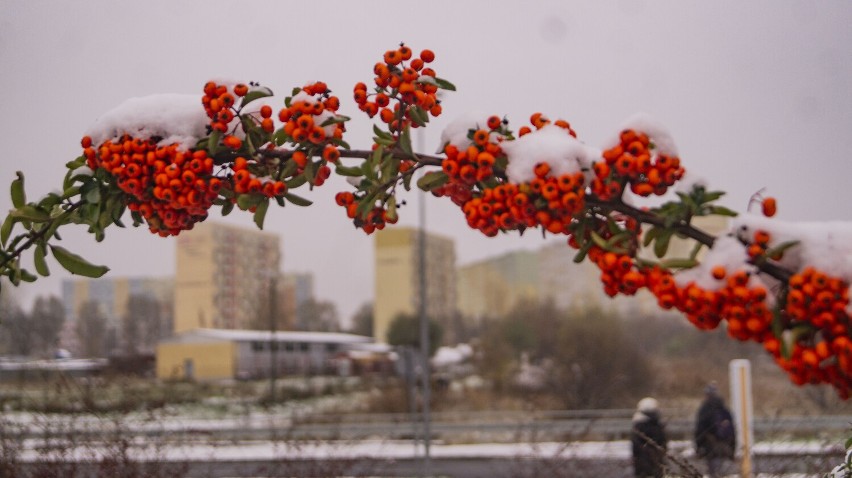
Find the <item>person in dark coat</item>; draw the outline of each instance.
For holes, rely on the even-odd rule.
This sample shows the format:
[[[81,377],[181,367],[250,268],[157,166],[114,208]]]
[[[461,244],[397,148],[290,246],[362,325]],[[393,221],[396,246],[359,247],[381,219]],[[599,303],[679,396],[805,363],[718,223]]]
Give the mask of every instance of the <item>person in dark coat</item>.
[[[660,478],[664,476],[667,440],[664,428],[661,419],[658,402],[654,398],[646,397],[638,402],[637,409],[633,416],[631,438],[634,474],[638,478]]]
[[[736,436],[733,418],[725,404],[715,384],[710,384],[705,389],[705,398],[698,410],[694,438],[697,455],[706,460],[709,476],[713,478],[718,478],[727,460],[733,460],[736,443]]]

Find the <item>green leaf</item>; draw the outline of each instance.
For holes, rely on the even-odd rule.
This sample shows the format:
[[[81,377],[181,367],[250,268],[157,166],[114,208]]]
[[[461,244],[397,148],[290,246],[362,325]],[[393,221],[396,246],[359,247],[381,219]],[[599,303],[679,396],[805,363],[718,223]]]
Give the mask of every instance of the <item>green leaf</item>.
[[[446,80],[441,78],[435,77],[434,80],[438,87],[442,89],[452,91],[456,91],[456,87],[453,84]]]
[[[295,205],[304,207],[309,206],[313,204],[313,202],[307,199],[301,197],[297,195],[291,193],[287,193],[283,195],[289,202]]]
[[[373,131],[376,136],[382,139],[390,140],[392,141],[394,140],[393,135],[380,129],[374,123],[373,127]]]
[[[208,140],[207,149],[208,153],[212,156],[216,154],[220,149],[219,143],[221,139],[222,133],[218,130],[213,130],[210,135]]]
[[[257,205],[265,198],[258,194],[240,194],[237,199],[237,206],[242,210],[247,210],[252,207]]]
[[[290,138],[288,134],[282,129],[280,129],[274,133],[272,137],[273,142],[276,146],[280,146],[287,142]]]
[[[50,245],[51,252],[60,265],[72,274],[80,275],[91,278],[99,278],[109,271],[109,267],[94,265],[76,254],[71,252],[60,246]]]
[[[344,123],[352,118],[342,115],[335,115],[328,118],[320,124],[320,127],[323,127],[331,125],[340,123]]]
[[[395,196],[391,196],[388,201],[387,206],[387,219],[390,221],[394,221],[398,218],[397,213],[397,207],[396,200]]]
[[[731,217],[737,217],[738,213],[728,208],[721,206],[715,205],[711,205],[706,207],[707,214],[724,216]]]
[[[417,106],[412,106],[409,110],[410,115],[415,124],[419,126],[425,126],[429,120],[428,116],[425,111],[421,108]]]
[[[307,177],[303,174],[299,174],[301,175],[296,176],[289,180],[285,181],[285,183],[289,189],[293,189],[297,188],[301,186],[307,182]]]
[[[772,258],[779,256],[789,249],[801,243],[795,239],[790,241],[786,241],[778,245],[768,249],[767,250],[764,255],[767,257]]]
[[[359,177],[363,175],[361,167],[351,167],[340,165],[335,166],[335,171],[338,175],[352,177]]]
[[[250,103],[258,99],[266,97],[273,96],[273,92],[269,88],[261,86],[256,86],[251,89],[243,98],[241,102],[240,107],[241,108]]]
[[[420,177],[417,183],[417,187],[425,191],[430,191],[441,186],[442,186],[448,182],[449,178],[443,171],[430,171]]]
[[[228,201],[223,204],[221,208],[221,212],[222,216],[227,216],[232,211],[234,207],[234,203],[230,201]]]
[[[22,172],[18,171],[16,172],[17,178],[11,183],[11,197],[14,208],[20,208],[26,204],[26,197],[24,189],[24,176]]]
[[[50,219],[50,215],[43,210],[32,205],[24,205],[26,206],[10,211],[9,215],[19,219],[38,222],[43,222]]]
[[[684,259],[677,258],[673,259],[669,259],[661,261],[660,266],[667,268],[674,268],[687,269],[692,268],[698,265],[698,261],[691,259]]]
[[[406,127],[402,132],[399,139],[399,143],[400,149],[410,157],[415,158],[412,148],[410,132],[410,128]]]
[[[385,138],[384,138],[377,137],[373,138],[375,143],[380,145],[383,146],[391,146],[395,144],[396,144],[396,140],[392,138],[387,139]]]
[[[665,230],[661,232],[654,245],[654,252],[656,257],[660,258],[664,257],[668,249],[669,244],[674,231],[669,230]]]
[[[268,198],[266,198],[258,204],[256,210],[254,214],[254,221],[258,228],[262,230],[265,217],[269,206],[269,202]]]
[[[705,203],[714,201],[724,196],[726,192],[720,191],[713,191],[711,192],[705,192],[702,198],[701,203]]]
[[[643,240],[643,247],[648,247],[652,241],[656,239],[659,235],[662,229],[656,227],[652,227],[651,229],[644,233]]]
[[[46,253],[46,248],[43,243],[39,243],[36,247],[34,253],[34,263],[36,271],[42,276],[49,276],[50,272],[45,259]]]
[[[94,187],[88,190],[84,198],[88,204],[95,204],[99,203],[101,199],[100,188]]]
[[[11,233],[13,229],[14,224],[16,220],[10,213],[5,219],[3,223],[0,227],[0,245],[5,246]]]

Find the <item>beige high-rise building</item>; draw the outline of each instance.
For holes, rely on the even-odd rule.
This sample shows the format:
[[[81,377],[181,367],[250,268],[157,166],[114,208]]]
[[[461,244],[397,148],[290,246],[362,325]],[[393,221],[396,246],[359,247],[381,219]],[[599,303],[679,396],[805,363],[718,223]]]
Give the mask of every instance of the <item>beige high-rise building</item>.
[[[271,280],[279,280],[281,259],[280,236],[276,234],[248,228],[206,221],[198,224],[190,231],[186,231],[177,238],[177,254],[175,280],[174,331],[178,333],[199,328],[244,329],[263,322],[261,315],[268,315],[270,300]]]
[[[473,322],[474,325],[481,325],[482,321],[503,316],[524,299],[538,300],[541,296],[539,274],[540,261],[538,252],[522,250],[508,253],[466,265],[458,268],[458,308],[464,318]]]
[[[420,247],[419,229],[399,227],[378,231],[375,235],[374,245],[375,251],[375,275],[374,338],[379,342],[385,342],[390,324],[394,318],[400,314],[408,314],[413,315],[418,313],[420,300],[420,273],[418,252]],[[425,242],[426,262],[425,274],[426,294],[426,315],[442,324],[445,341],[453,341],[453,325],[457,315],[455,253],[454,242],[449,238],[427,233]]]

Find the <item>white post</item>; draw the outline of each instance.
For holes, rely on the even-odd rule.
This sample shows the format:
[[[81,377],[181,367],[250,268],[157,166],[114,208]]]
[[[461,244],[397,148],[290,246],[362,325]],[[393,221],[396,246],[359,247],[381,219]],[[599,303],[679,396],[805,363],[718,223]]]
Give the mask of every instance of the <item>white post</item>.
[[[741,464],[741,478],[752,478],[753,440],[753,413],[752,390],[750,361],[746,359],[735,359],[730,362],[729,366],[731,401],[732,410],[737,432],[737,442],[738,454],[742,457]]]

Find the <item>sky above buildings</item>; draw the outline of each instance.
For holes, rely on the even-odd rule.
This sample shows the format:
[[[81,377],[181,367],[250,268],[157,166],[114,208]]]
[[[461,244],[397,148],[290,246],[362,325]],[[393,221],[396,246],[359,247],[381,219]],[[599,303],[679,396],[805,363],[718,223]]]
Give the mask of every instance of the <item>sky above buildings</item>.
[[[81,2],[6,0],[0,6],[0,142],[0,212],[11,208],[7,188],[18,169],[26,175],[28,195],[35,198],[60,187],[65,163],[78,155],[81,134],[100,116],[128,98],[159,93],[199,94],[208,78],[261,82],[280,95],[270,102],[276,108],[293,87],[315,80],[325,81],[342,100],[341,113],[352,116],[345,139],[355,148],[369,147],[371,123],[356,107],[350,95],[356,81],[371,82],[373,64],[403,40],[416,51],[427,47],[436,52],[435,70],[459,89],[443,96],[444,111],[414,143],[418,150],[435,152],[442,128],[459,115],[473,111],[506,116],[517,129],[536,111],[568,120],[582,141],[600,147],[635,113],[645,112],[669,128],[687,170],[704,178],[710,187],[729,192],[720,203],[743,212],[752,195],[760,191],[778,198],[780,219],[795,221],[852,221],[852,164],[845,149],[852,121],[852,3],[767,0],[750,2],[608,1],[587,2],[559,1],[303,2],[262,1],[243,3],[217,1]],[[373,295],[373,239],[354,228],[333,200],[334,193],[349,186],[336,178],[306,195],[316,203],[309,208],[271,208],[264,229],[282,235],[284,272],[314,272],[317,297],[336,302],[345,319]],[[175,260],[175,240],[152,236],[145,228],[111,229],[99,244],[79,226],[63,234],[65,246],[92,260],[109,266],[113,276],[171,275]],[[427,197],[425,222],[429,231],[455,239],[459,265],[518,248],[534,249],[554,239],[533,234],[487,238],[468,228],[460,211],[445,199]],[[70,277],[52,263],[53,275],[17,291],[25,301],[39,294],[58,294],[60,279]],[[407,194],[399,225],[417,225],[419,193]],[[222,220],[215,211],[209,219],[255,227],[249,214],[236,212]]]

